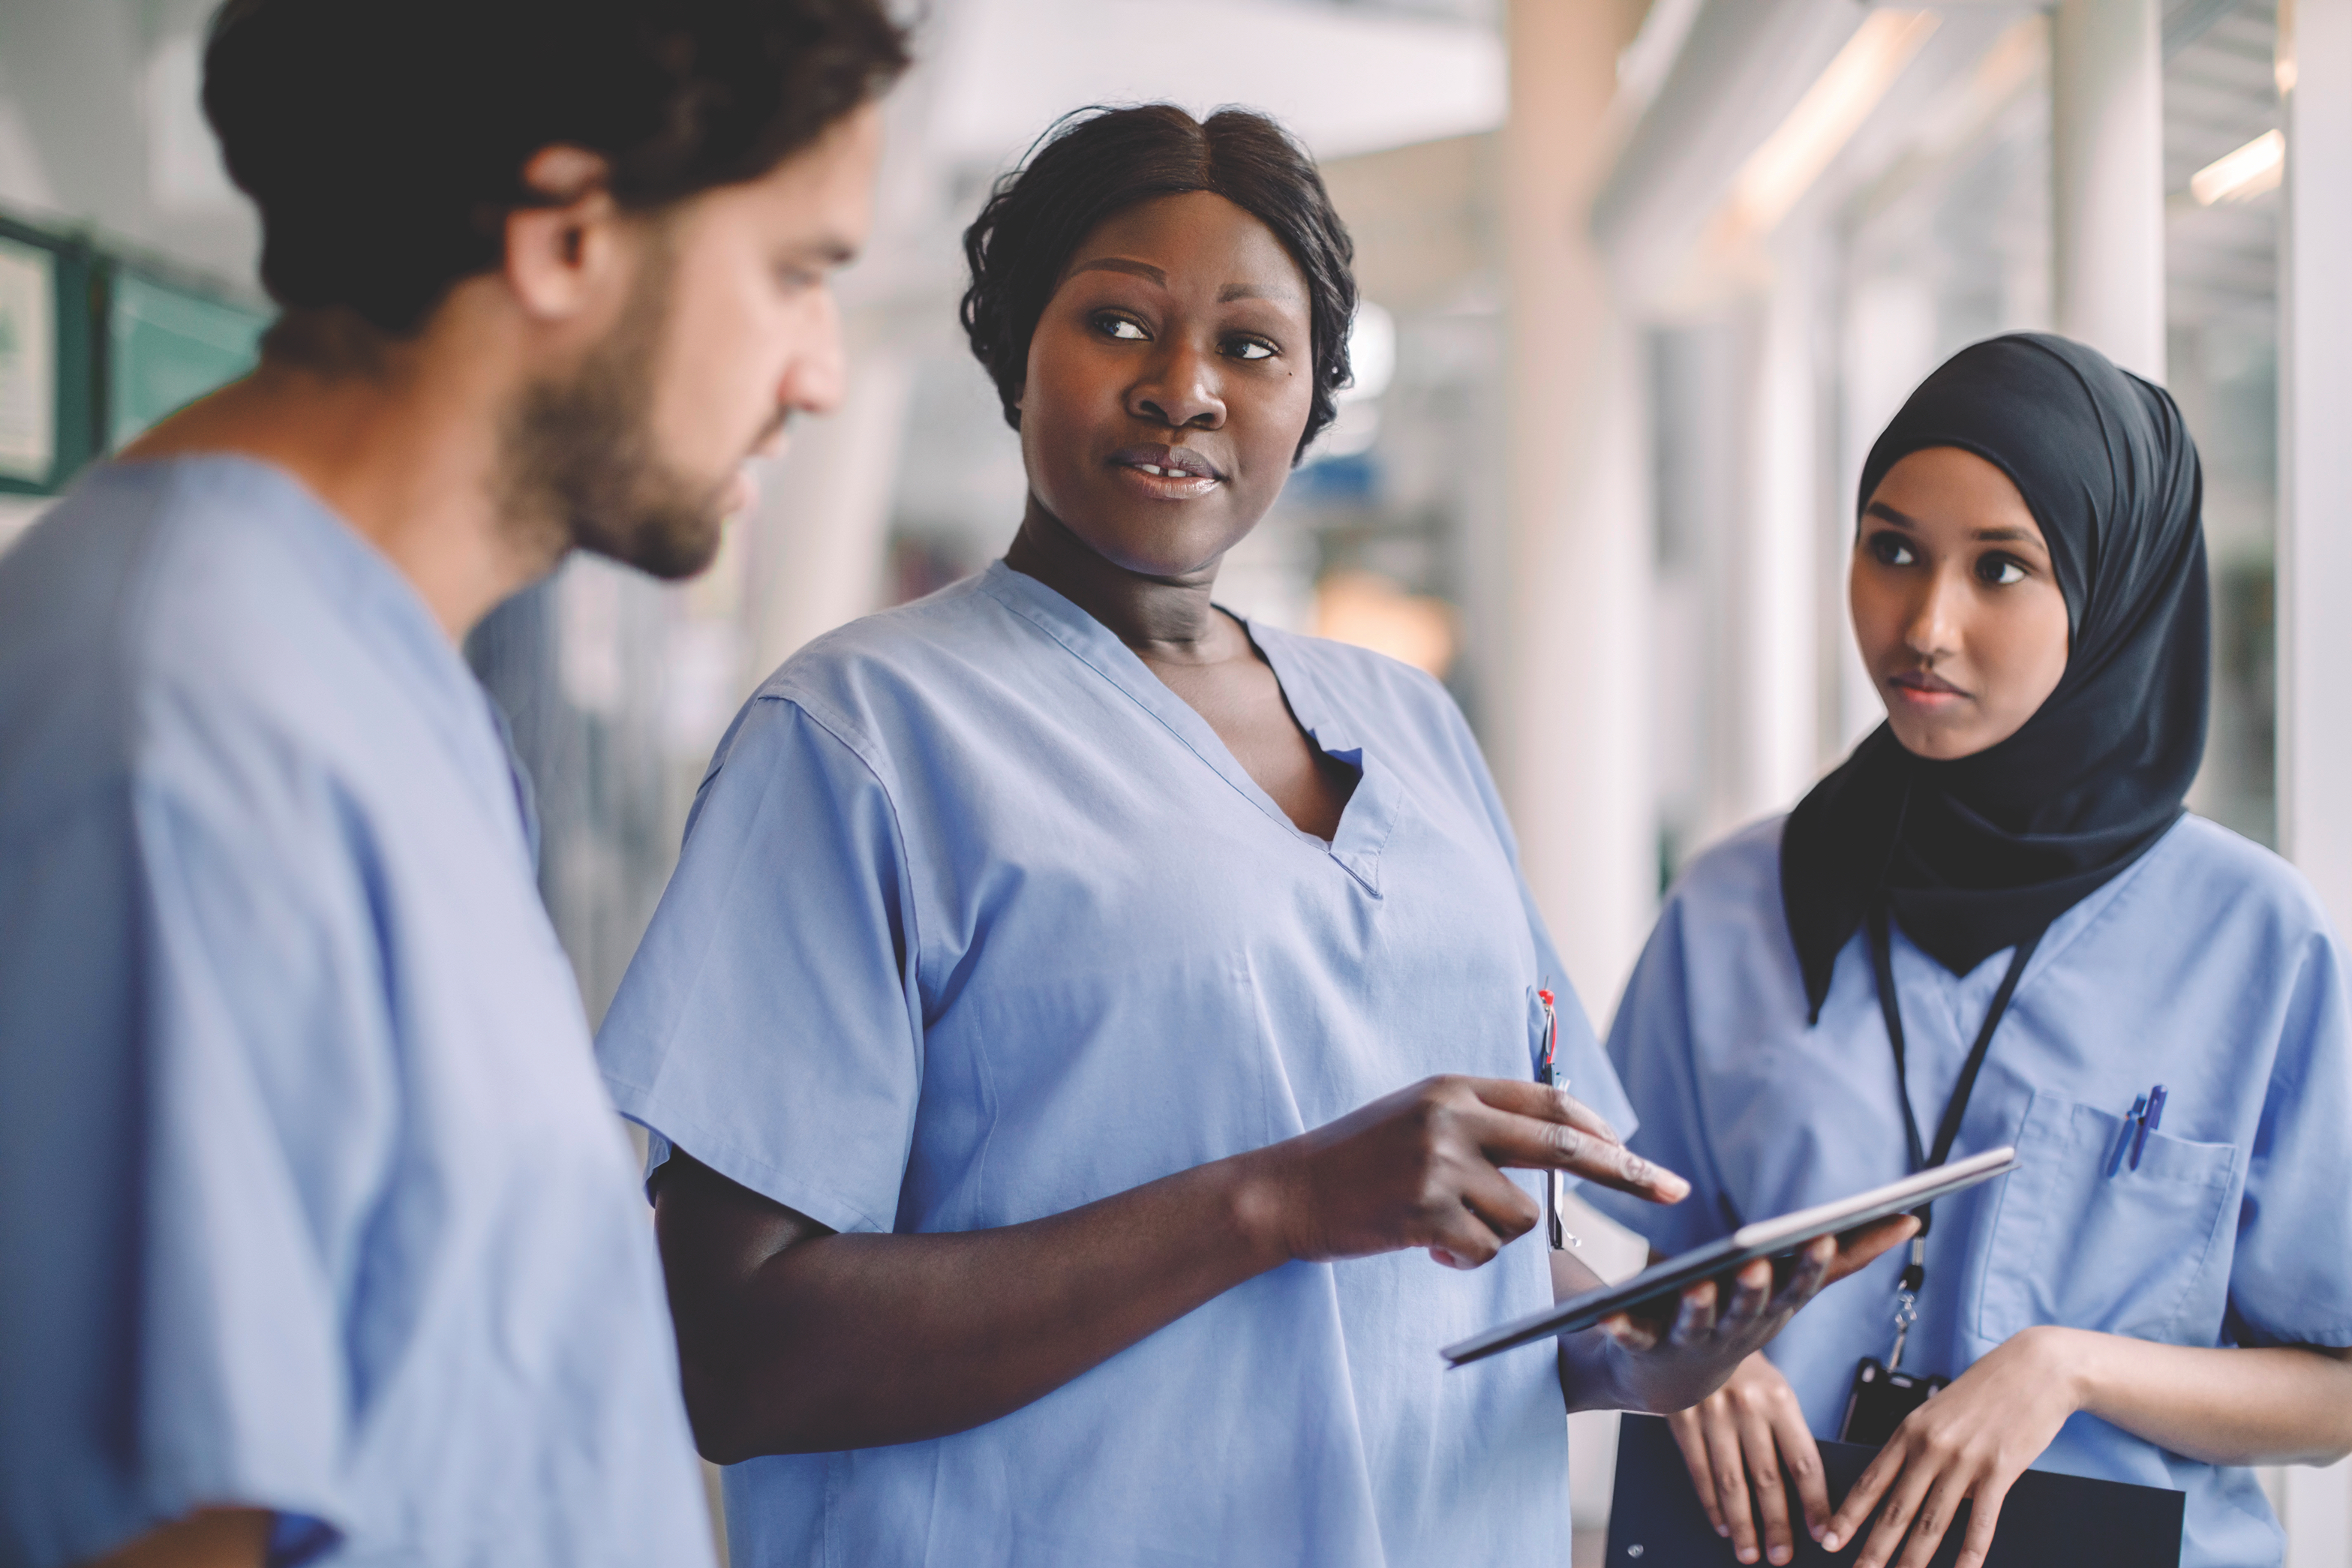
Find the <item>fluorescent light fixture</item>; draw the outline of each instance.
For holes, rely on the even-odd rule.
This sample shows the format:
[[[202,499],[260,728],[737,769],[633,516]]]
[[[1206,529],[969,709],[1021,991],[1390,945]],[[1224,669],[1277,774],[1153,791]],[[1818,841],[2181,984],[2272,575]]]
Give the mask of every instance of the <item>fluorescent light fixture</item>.
[[[1749,157],[1736,180],[1727,208],[1733,226],[1751,234],[1764,234],[1777,226],[1847,143],[1937,26],[1939,19],[1932,11],[1874,10],[1771,135]]]
[[[2285,144],[2282,132],[2274,128],[2210,163],[2194,174],[2189,182],[2191,194],[2200,205],[2209,206],[2226,202],[2242,202],[2278,187],[2283,179]]]

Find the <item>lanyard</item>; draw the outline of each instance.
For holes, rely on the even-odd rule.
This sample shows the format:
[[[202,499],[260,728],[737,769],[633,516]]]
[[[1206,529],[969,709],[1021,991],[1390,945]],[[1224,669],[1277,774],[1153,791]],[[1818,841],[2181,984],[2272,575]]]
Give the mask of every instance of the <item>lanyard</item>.
[[[1869,928],[1879,999],[1895,1064],[1898,1095],[1913,1173],[1940,1165],[1947,1162],[1991,1041],[2042,933],[2039,931],[2017,944],[2012,958],[1964,1065],[1938,1125],[1932,1151],[1924,1151],[1907,1090],[1906,1040],[1892,967],[1887,916],[1883,905],[1871,914]],[[1927,1209],[1921,1210],[1923,1237],[1928,1222]]]
[[[2043,932],[2038,931],[2018,943],[1940,1119],[1932,1150],[1924,1150],[1907,1089],[1906,1041],[1892,964],[1887,912],[1883,902],[1873,910],[1868,924],[1878,996],[1895,1065],[1897,1092],[1913,1173],[1944,1164],[1948,1160],[1993,1037]],[[1932,1205],[1916,1211],[1921,1226],[1911,1243],[1909,1262],[1898,1282],[1897,1331],[1889,1368],[1897,1367],[1925,1277],[1925,1238],[1932,1224]]]

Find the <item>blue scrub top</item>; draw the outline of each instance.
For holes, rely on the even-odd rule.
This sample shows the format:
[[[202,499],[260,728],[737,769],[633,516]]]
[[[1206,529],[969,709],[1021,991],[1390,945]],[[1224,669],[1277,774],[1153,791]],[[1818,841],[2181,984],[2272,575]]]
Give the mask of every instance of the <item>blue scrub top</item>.
[[[1613,1119],[1627,1110],[1517,876],[1513,840],[1474,740],[1443,689],[1416,670],[1354,647],[1252,627],[1304,728],[1362,774],[1331,844],[1297,829],[1192,710],[1085,611],[1003,563],[924,601],[854,623],[797,654],[754,696],[718,750],[672,882],[598,1039],[609,1083],[625,1113],[723,1174],[841,1232],[961,1232],[1034,1220],[1308,1130],[1433,1072],[1528,1078],[1544,984],[1562,992],[1562,1055],[1577,1092]],[[1548,1347],[1446,1373],[1439,1346],[1551,1300],[1541,1237],[1528,1236],[1477,1272],[1451,1271],[1417,1251],[1333,1264],[1294,1263],[1246,1282],[1014,1414],[951,1437],[856,1452],[753,1458],[725,1474],[730,1551],[740,1568],[813,1563],[1037,1568],[1192,1563],[1443,1564],[1567,1562],[1564,1405]]]
[[[276,1510],[274,1561],[506,1568],[709,1563],[709,1526],[677,1391],[674,1347],[627,1141],[599,1085],[572,974],[536,897],[515,773],[484,694],[406,579],[286,475],[225,456],[100,468],[0,559],[0,1563],[38,1568],[91,1558],[201,1504]]]
[[[2352,1100],[2344,952],[2307,883],[2277,857],[2201,818],[2186,816],[2135,865],[2053,921],[2025,971],[1969,1102],[1954,1156],[2014,1142],[2023,1165],[2006,1179],[1936,1205],[1925,1290],[1904,1368],[1954,1376],[2020,1330],[2045,1322],[2190,1346],[2352,1343]],[[1617,1014],[1609,1049],[1643,1120],[1634,1147],[1691,1178],[1695,1194],[1675,1209],[1655,1210],[1594,1191],[1591,1200],[1671,1254],[1743,1224],[1898,1178],[1908,1167],[1894,1068],[1864,934],[1842,951],[1818,1026],[1806,1025],[1805,996],[1780,896],[1780,821],[1755,826],[1697,858],[1674,890]],[[2280,1562],[2283,1537],[2252,1471],[2196,1464],[2081,1413],[2070,1419],[2035,1468],[2185,1490],[2184,1568],[2241,1568]],[[1858,1358],[1889,1352],[1901,1248],[1809,1306],[1767,1351],[1791,1384],[1817,1436],[1834,1436]],[[1957,978],[1897,931],[1892,942],[1916,1119],[1930,1138],[2011,955],[2006,950]],[[2106,1173],[2137,1097],[2161,1082],[2170,1096],[2137,1167]]]

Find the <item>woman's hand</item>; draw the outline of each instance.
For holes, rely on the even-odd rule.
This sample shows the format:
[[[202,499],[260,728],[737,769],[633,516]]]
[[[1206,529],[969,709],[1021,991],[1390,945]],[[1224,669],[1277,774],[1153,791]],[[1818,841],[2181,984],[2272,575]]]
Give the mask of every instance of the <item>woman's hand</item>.
[[[1635,1155],[1601,1116],[1563,1091],[1529,1081],[1447,1076],[1430,1078],[1253,1156],[1263,1174],[1260,1223],[1271,1230],[1284,1257],[1318,1261],[1359,1257],[1418,1246],[1451,1268],[1475,1268],[1540,1221],[1538,1202],[1502,1173],[1505,1167],[1562,1171],[1660,1203],[1676,1203],[1690,1191],[1687,1181]]]
[[[1856,1482],[1820,1539],[1828,1551],[1852,1540],[1884,1499],[1884,1510],[1856,1562],[1857,1568],[1886,1568],[1900,1550],[1899,1568],[1926,1568],[1965,1500],[1971,1504],[1969,1522],[1955,1568],[1981,1568],[2007,1492],[2083,1404],[2073,1359],[2063,1352],[2068,1331],[2032,1327],[2009,1339],[1907,1416]]]
[[[1843,1237],[1821,1237],[1799,1253],[1787,1282],[1775,1290],[1773,1264],[1758,1258],[1739,1270],[1730,1281],[1728,1303],[1720,1305],[1718,1282],[1706,1279],[1684,1289],[1668,1319],[1618,1313],[1584,1332],[1561,1339],[1563,1386],[1573,1408],[1619,1408],[1662,1413],[1688,1409],[1714,1393],[1825,1285],[1848,1276],[1914,1234],[1917,1221],[1899,1215]]]
[[[1732,1540],[1741,1563],[1757,1563],[1759,1546],[1755,1516],[1762,1514],[1762,1552],[1775,1565],[1790,1562],[1795,1547],[1783,1478],[1794,1480],[1808,1531],[1818,1540],[1829,1521],[1831,1508],[1818,1447],[1791,1387],[1777,1367],[1759,1352],[1742,1361],[1723,1386],[1699,1403],[1667,1418],[1716,1532]]]

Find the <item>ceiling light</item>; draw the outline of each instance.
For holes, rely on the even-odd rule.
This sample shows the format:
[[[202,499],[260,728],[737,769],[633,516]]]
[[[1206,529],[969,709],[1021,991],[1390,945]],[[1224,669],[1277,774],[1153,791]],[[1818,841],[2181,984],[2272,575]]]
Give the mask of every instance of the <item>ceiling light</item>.
[[[2282,132],[2274,128],[2210,163],[2191,176],[2190,192],[2200,205],[2209,206],[2226,202],[2242,202],[2278,187],[2283,179],[2285,144]]]
[[[1728,215],[1736,226],[1756,235],[1770,231],[1801,198],[1856,132],[1938,24],[1937,15],[1925,11],[1878,10],[1873,11],[1784,120],[1742,166],[1731,194]]]

